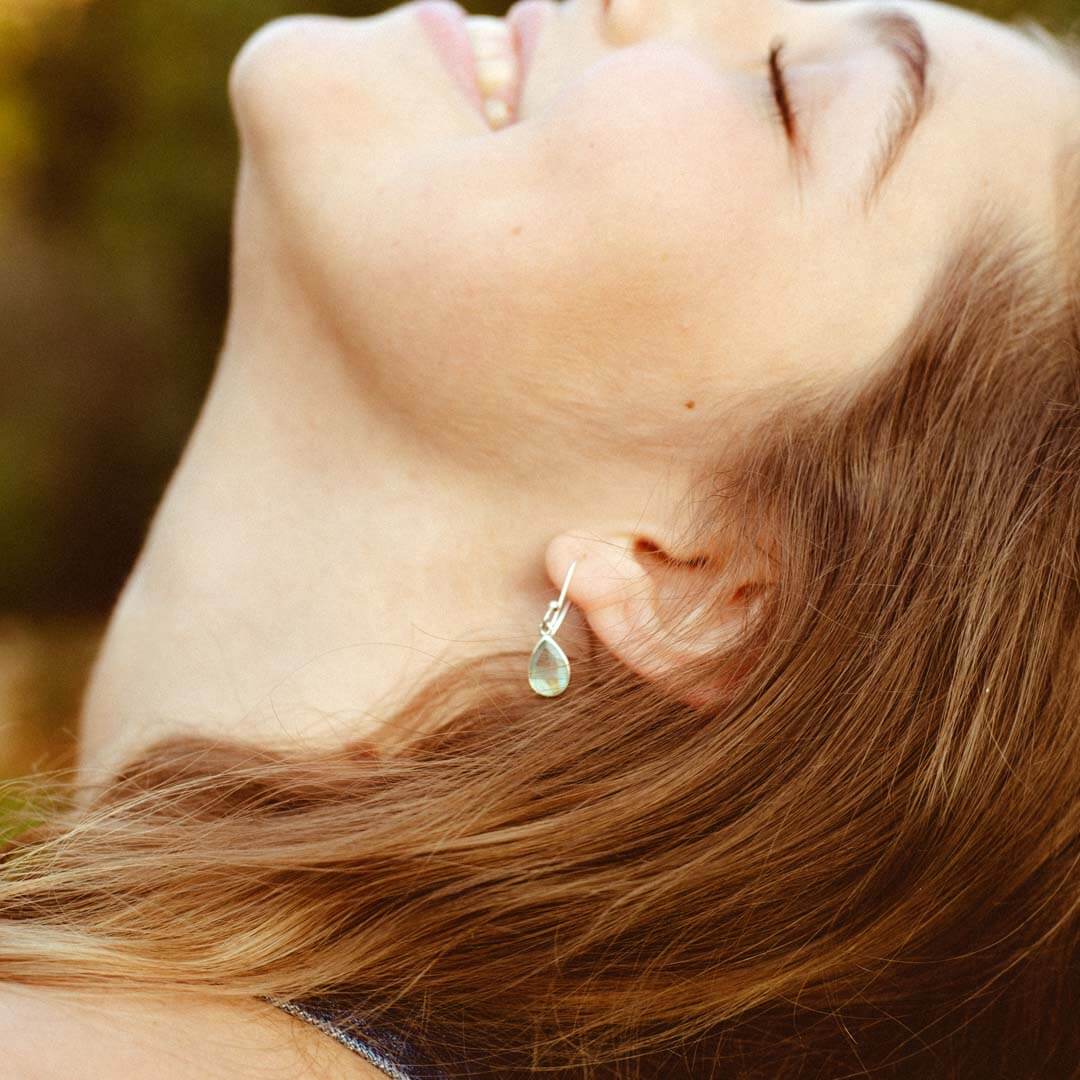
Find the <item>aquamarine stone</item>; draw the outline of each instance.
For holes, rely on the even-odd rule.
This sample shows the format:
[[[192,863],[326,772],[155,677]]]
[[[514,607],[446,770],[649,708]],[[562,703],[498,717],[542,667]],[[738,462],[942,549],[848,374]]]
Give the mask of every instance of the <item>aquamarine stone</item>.
[[[555,640],[543,634],[532,652],[529,667],[529,681],[534,691],[543,696],[557,696],[565,690],[570,680],[570,666],[566,654]]]

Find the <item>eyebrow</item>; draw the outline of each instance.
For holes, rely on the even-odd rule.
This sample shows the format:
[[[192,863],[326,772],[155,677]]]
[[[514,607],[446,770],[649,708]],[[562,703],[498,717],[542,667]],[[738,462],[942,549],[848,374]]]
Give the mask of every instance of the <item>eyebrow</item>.
[[[916,18],[901,10],[876,8],[862,13],[858,21],[872,33],[877,43],[888,49],[900,63],[901,75],[892,102],[893,108],[878,136],[879,147],[861,191],[863,213],[868,215],[888,179],[895,169],[920,122],[926,114],[932,97],[928,81],[928,73],[932,54],[922,27]]]

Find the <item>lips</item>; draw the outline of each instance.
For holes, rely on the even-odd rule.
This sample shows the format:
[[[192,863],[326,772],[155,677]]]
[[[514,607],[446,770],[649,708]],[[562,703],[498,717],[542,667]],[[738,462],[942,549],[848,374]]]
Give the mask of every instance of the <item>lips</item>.
[[[518,0],[510,8],[505,17],[512,31],[512,36],[519,61],[519,78],[514,97],[513,104],[515,118],[519,114],[522,94],[541,33],[543,25],[551,10],[551,0]]]
[[[483,98],[477,83],[475,58],[465,21],[469,13],[454,0],[416,0],[413,6],[415,14],[431,44],[452,77],[470,102],[484,116]],[[518,76],[510,102],[512,117],[518,118],[522,92],[543,21],[551,5],[549,0],[519,0],[507,12],[505,19],[511,31],[511,38],[518,61]]]
[[[414,6],[415,15],[436,52],[454,80],[477,109],[482,112],[482,100],[476,77],[474,54],[465,26],[466,11],[452,0],[420,0]]]

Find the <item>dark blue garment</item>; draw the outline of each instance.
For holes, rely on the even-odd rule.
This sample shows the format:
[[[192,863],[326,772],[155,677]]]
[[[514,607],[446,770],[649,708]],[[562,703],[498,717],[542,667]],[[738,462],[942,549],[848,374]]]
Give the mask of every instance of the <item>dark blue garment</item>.
[[[317,1000],[290,1002],[265,997],[268,1002],[295,1016],[312,1024],[324,1033],[361,1056],[394,1080],[447,1080],[445,1073],[434,1066],[422,1063],[411,1045],[403,1038],[387,1032],[376,1033],[375,1029],[365,1028],[371,1042],[341,1027],[342,1014],[340,1010]],[[365,1030],[364,1025],[359,1023],[360,1030]]]

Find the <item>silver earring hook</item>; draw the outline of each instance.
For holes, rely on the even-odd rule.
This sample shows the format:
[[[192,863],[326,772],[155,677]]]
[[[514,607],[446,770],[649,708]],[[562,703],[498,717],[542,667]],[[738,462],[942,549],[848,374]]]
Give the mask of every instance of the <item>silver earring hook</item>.
[[[558,599],[550,602],[544,617],[540,624],[540,633],[552,636],[557,632],[569,611],[569,605],[564,607],[565,600],[569,585],[575,569],[577,560],[573,560],[569,567],[562,586]]]

